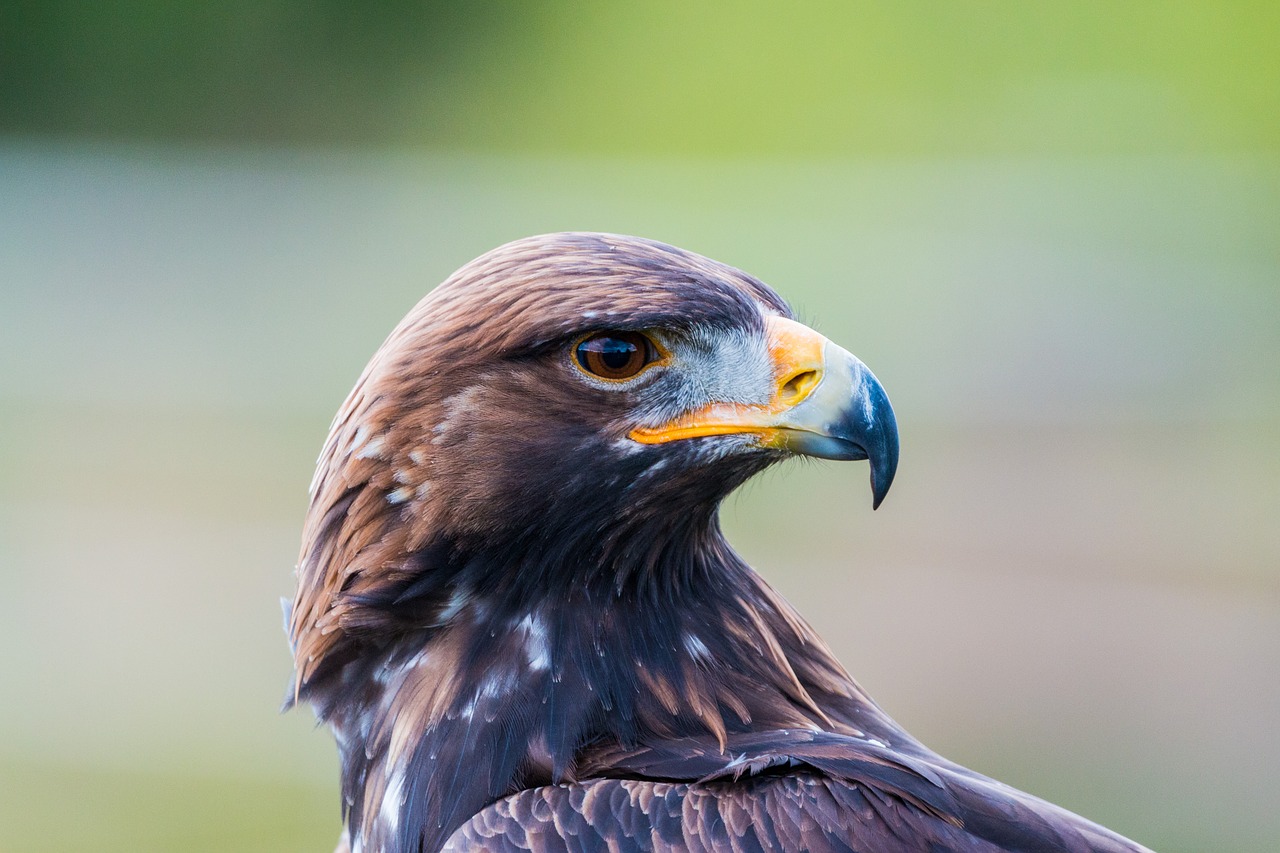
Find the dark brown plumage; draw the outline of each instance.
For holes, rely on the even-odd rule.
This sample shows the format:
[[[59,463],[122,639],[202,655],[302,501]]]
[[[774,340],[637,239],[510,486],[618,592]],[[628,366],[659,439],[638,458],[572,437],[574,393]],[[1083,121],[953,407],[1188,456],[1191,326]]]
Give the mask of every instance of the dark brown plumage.
[[[366,853],[441,850],[1132,851],[1144,849],[1076,816],[946,761],[911,738],[866,696],[803,619],[732,551],[717,527],[718,502],[751,475],[792,454],[870,460],[877,504],[892,480],[898,450],[893,414],[878,382],[856,359],[792,320],[786,304],[765,285],[737,270],[660,243],[605,234],[556,234],[510,243],[466,265],[421,302],[384,342],[336,418],[315,475],[289,628],[297,668],[293,697],[307,700],[336,734],[341,756],[345,848]]]

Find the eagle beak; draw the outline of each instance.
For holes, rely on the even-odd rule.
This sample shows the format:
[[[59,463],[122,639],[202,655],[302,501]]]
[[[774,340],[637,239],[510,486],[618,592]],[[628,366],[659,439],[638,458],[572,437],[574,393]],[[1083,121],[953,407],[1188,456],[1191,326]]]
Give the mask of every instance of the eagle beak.
[[[880,505],[892,482],[898,461],[898,437],[895,417],[886,393],[870,370],[853,355],[806,326],[786,318],[770,317],[766,322],[773,373],[773,395],[766,405],[715,403],[656,427],[637,427],[629,436],[640,443],[655,444],[702,436],[738,434],[753,435],[758,446],[826,459],[847,460],[869,459],[874,509]]]

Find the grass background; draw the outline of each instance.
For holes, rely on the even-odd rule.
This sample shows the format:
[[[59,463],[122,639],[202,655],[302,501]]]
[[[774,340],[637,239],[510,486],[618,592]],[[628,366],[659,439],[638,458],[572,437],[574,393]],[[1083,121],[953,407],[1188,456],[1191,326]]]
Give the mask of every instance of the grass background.
[[[810,617],[885,709],[943,754],[1070,807],[1163,851],[1250,851],[1280,847],[1280,524],[1280,21],[1272,4],[796,4],[516,4],[479,11],[456,4],[312,5],[13,2],[0,11],[0,580],[0,826],[0,850],[327,850],[339,826],[334,747],[304,711],[275,714],[290,672],[276,599],[288,594],[311,467],[332,414],[380,339],[424,292],[472,256],[516,236],[562,229],[611,230],[660,238],[739,266],[771,282],[809,321],[869,362],[891,392],[902,428],[903,462],[890,499],[872,516],[863,465],[795,464],[763,476],[725,506],[733,542]]]

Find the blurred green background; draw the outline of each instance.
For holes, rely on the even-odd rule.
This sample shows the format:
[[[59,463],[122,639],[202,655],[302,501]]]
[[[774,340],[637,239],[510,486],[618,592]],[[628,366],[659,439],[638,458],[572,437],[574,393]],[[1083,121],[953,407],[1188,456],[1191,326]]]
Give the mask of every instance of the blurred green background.
[[[305,710],[276,715],[290,671],[276,599],[289,593],[310,470],[332,414],[381,338],[422,294],[469,258],[517,236],[563,229],[609,230],[660,238],[745,268],[775,285],[812,323],[868,361],[894,396],[904,451],[894,493],[873,517],[862,466],[792,465],[753,482],[725,508],[737,546],[805,612],[888,711],[943,754],[1072,808],[1163,851],[1280,850],[1280,258],[1280,7],[1273,3],[689,3],[580,4],[28,2],[0,6],[0,632],[0,851],[329,850],[339,829],[334,745]]]

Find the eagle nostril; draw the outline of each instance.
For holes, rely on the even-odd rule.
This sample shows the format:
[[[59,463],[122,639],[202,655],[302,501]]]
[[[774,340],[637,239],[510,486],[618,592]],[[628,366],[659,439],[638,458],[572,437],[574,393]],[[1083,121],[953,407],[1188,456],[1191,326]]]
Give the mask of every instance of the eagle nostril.
[[[779,394],[779,401],[788,406],[796,404],[806,397],[818,382],[820,378],[819,370],[807,369],[796,373],[787,379],[781,387]]]

